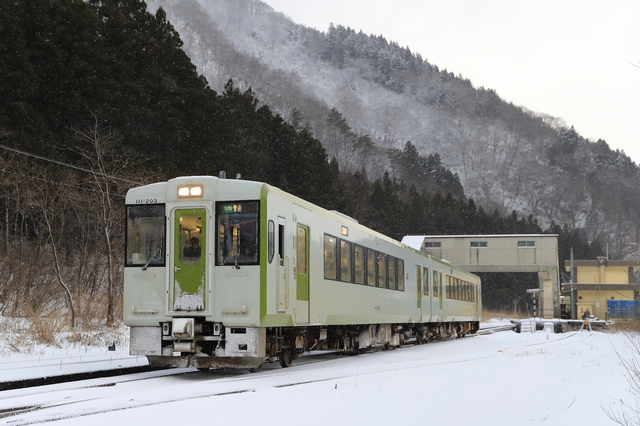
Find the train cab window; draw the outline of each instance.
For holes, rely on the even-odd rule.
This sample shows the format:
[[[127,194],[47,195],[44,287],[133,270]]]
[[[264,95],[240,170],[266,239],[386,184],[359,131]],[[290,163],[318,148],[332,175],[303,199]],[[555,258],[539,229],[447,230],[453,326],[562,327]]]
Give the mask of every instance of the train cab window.
[[[125,266],[165,266],[165,256],[164,252],[165,248],[165,230],[166,222],[164,205],[132,205],[127,206],[126,237],[126,261]]]
[[[404,269],[404,260],[400,259],[397,259],[397,289],[400,291],[404,291],[404,284],[405,280]]]
[[[337,279],[337,239],[328,235],[324,235],[324,277],[327,279]]]
[[[356,284],[365,284],[365,251],[364,247],[355,244],[354,251],[354,280]]]
[[[217,230],[216,265],[222,265],[259,265],[259,201],[239,201],[237,202],[216,202]]]
[[[366,249],[366,284],[370,286],[376,286],[376,260],[377,258],[375,250],[370,249]]]
[[[340,242],[340,279],[345,282],[352,282],[352,243],[342,240]]]

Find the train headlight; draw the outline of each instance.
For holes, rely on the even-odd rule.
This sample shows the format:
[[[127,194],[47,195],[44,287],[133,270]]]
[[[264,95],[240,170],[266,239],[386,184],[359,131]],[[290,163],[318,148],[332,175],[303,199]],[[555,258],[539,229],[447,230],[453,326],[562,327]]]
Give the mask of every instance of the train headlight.
[[[183,186],[178,188],[178,196],[182,198],[203,197],[203,189],[202,185],[191,185],[189,186]]]

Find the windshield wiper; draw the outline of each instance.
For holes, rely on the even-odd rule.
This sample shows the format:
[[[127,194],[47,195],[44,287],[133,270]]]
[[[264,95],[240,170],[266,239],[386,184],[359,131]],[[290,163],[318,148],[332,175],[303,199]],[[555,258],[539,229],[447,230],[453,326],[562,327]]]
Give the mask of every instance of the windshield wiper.
[[[157,256],[161,253],[162,247],[163,246],[161,246],[157,248],[154,254],[150,257],[149,258],[147,262],[142,268],[143,271],[147,269],[152,260],[156,259]]]

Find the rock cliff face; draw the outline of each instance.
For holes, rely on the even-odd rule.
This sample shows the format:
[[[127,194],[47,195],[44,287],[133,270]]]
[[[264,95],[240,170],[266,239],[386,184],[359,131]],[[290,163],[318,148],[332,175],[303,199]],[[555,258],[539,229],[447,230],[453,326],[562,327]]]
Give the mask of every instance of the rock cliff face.
[[[514,211],[536,217],[542,226],[553,222],[584,230],[590,238],[598,237],[609,243],[610,258],[630,257],[637,251],[640,206],[638,168],[623,152],[612,151],[605,141],[589,142],[560,120],[504,102],[493,90],[473,86],[471,82],[446,71],[381,36],[370,36],[349,28],[331,26],[325,33],[298,25],[258,0],[148,0],[147,4],[153,13],[161,5],[184,42],[184,49],[212,87],[219,92],[230,77],[241,88],[251,87],[259,99],[298,128],[306,128],[322,141],[331,157],[335,157],[343,169],[364,169],[372,176],[379,176],[385,169],[400,174],[392,154],[410,141],[423,156],[438,153],[443,166],[456,173],[467,195],[488,210],[497,209],[502,215]],[[336,111],[342,121],[334,121]]]

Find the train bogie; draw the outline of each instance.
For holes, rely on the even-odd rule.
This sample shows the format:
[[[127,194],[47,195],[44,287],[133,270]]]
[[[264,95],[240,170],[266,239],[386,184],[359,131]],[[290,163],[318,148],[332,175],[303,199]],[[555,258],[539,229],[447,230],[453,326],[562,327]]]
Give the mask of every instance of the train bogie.
[[[319,349],[341,350],[355,352],[373,346],[396,347],[412,339],[420,343],[447,337],[459,336],[476,331],[481,309],[479,278],[447,263],[426,255],[375,232],[340,214],[327,211],[263,183],[200,176],[180,178],[130,190],[127,196],[127,248],[125,270],[125,323],[131,327],[131,354],[147,355],[152,365],[206,368],[235,367],[255,368],[265,361],[279,360],[286,367],[302,352]]]

